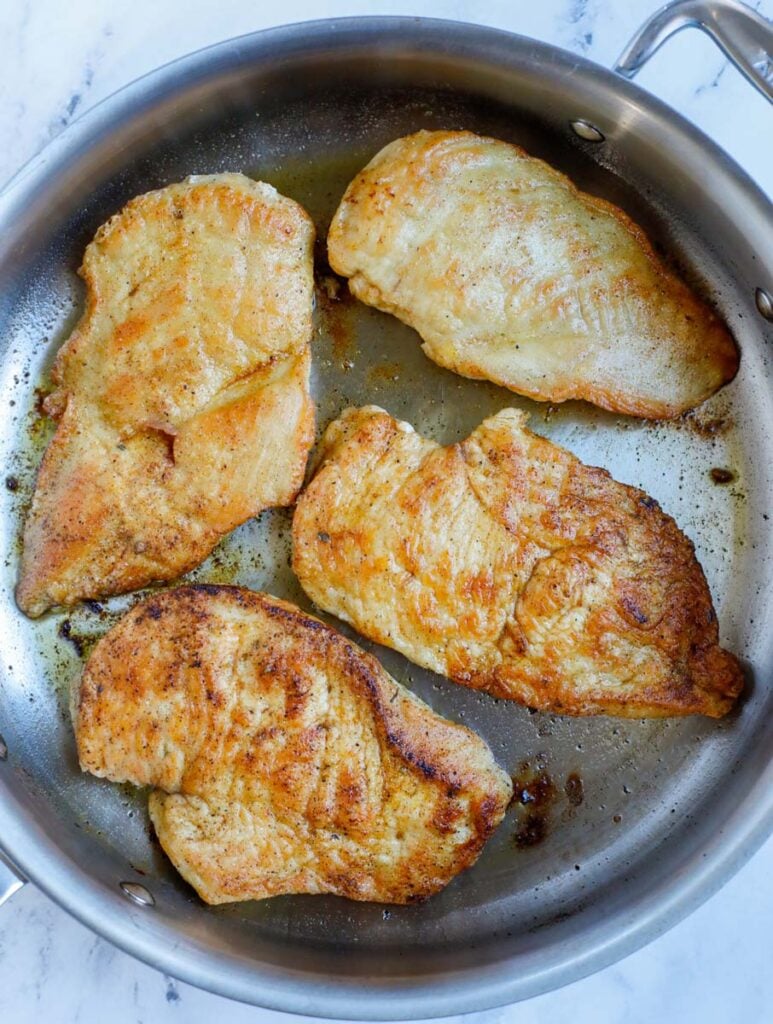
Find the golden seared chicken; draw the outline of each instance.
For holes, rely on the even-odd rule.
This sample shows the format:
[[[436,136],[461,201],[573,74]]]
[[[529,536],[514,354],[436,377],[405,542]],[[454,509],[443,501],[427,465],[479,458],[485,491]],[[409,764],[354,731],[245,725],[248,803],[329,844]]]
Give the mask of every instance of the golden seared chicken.
[[[718,628],[707,584],[690,542],[658,505],[641,491],[616,482],[603,470],[586,466],[567,451],[525,429],[525,414],[508,408],[482,423],[464,442],[443,448],[376,407],[349,410],[329,427],[323,440],[320,467],[298,502],[293,525],[293,565],[307,594],[321,607],[347,621],[371,639],[394,648],[418,664],[468,686],[539,709],[577,715],[604,713],[631,717],[727,713],[743,685],[737,659],[718,646]]]
[[[285,893],[332,893],[358,900],[405,903],[431,896],[474,861],[505,813],[512,785],[484,742],[468,729],[443,719],[392,679],[375,660],[338,633],[286,602],[240,588],[199,586],[167,591],[136,606],[96,646],[73,693],[73,717],[81,768],[103,778],[154,787],[148,808],[160,842],[177,869],[208,904],[263,898]]]
[[[136,198],[100,229],[86,251],[81,272],[87,287],[85,314],[58,354],[53,373],[56,388],[44,404],[59,425],[43,459],[26,528],[17,600],[23,611],[36,616],[52,606],[132,590],[154,581],[172,579],[202,561],[226,532],[267,507],[289,504],[301,485],[313,432],[313,407],[309,392],[313,226],[303,209],[268,186],[236,173],[194,178]]]
[[[350,291],[365,303],[394,314],[421,334],[424,352],[435,362],[468,377],[488,379],[532,398],[554,402],[581,398],[611,410],[649,418],[673,417],[700,403],[736,374],[739,359],[733,340],[719,319],[658,259],[642,230],[614,205],[579,191],[566,176],[513,145],[461,131],[420,132],[386,145],[349,185],[332,223],[327,240],[332,269],[349,278]]]

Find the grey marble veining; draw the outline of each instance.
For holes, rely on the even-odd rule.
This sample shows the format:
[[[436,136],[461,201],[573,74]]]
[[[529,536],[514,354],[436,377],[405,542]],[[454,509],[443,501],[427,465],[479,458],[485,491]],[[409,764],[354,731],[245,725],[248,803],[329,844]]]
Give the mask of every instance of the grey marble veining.
[[[4,0],[0,7],[0,182],[4,181],[78,114],[140,74],[198,47],[272,24],[333,15],[410,12],[485,23],[549,41],[609,66],[639,23],[660,0],[450,0],[410,4],[388,0],[286,0],[281,6],[221,0],[75,0]],[[704,1024],[762,1024],[773,1019],[770,923],[773,910],[773,841],[769,843],[720,893],[669,933],[626,960],[572,986],[513,1007],[471,1015],[476,1024],[555,1024],[571,1020],[573,1024],[650,1024],[655,1021]],[[283,1015],[228,1002],[161,975],[99,940],[29,885],[0,911],[0,1019],[11,1024],[76,1024],[207,1024],[214,1019],[233,1024],[278,1022]],[[772,111],[704,36],[687,31],[671,41],[641,74],[638,80],[716,139],[769,193],[773,192]],[[773,0],[754,5],[773,18]]]

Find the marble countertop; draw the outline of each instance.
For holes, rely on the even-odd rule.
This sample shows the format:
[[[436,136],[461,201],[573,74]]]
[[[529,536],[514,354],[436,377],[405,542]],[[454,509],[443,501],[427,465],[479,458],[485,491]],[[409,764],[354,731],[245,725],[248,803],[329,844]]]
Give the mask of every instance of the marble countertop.
[[[3,56],[0,67],[0,181],[4,181],[82,111],[142,73],[201,46],[274,24],[335,15],[410,13],[484,23],[552,42],[609,66],[638,25],[656,7],[658,0],[447,0],[410,4],[380,0],[286,0],[280,6],[231,0],[97,0],[4,0],[0,7]],[[724,889],[669,933],[620,963],[576,984],[518,1005],[473,1015],[476,1024],[553,1024],[571,1019],[576,1024],[668,1022],[712,1024],[740,1021],[756,1024],[773,1019],[770,924],[773,914],[773,841],[769,841]],[[279,1021],[284,1015],[232,1003],[170,979],[137,962],[83,928],[29,885],[0,910],[0,1019],[15,1024],[38,1022],[100,1024],[108,1017],[112,1024],[203,1024],[215,1018],[229,1024]],[[670,42],[641,74],[638,81],[715,138],[768,193],[773,195],[773,168],[770,145],[771,110],[701,33],[685,32]],[[773,19],[773,0],[753,4]]]

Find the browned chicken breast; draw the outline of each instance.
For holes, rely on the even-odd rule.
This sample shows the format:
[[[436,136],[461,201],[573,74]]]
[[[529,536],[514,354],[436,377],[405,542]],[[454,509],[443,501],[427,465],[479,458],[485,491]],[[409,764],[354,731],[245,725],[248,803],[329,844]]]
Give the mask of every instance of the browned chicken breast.
[[[180,873],[209,904],[263,898],[284,893],[332,893],[358,900],[405,903],[429,897],[476,860],[485,842],[502,819],[511,795],[511,784],[484,742],[468,729],[445,720],[393,680],[376,661],[338,633],[288,603],[240,588],[200,586],[170,590],[136,605],[96,646],[73,693],[73,717],[81,768],[101,777],[155,787],[148,807],[161,844]]]
[[[303,209],[268,186],[235,173],[196,178],[138,197],[102,227],[86,251],[81,272],[87,286],[86,309],[77,327],[59,352],[53,374],[56,390],[46,399],[46,410],[58,420],[58,429],[45,454],[25,530],[17,603],[29,615],[39,615],[49,607],[136,589],[152,581],[172,579],[202,561],[226,532],[267,507],[291,503],[301,483],[313,434],[313,407],[309,393],[313,226]]]
[[[690,542],[653,500],[637,489],[614,482],[604,470],[585,466],[570,453],[524,428],[525,414],[509,408],[482,423],[464,442],[442,448],[376,407],[349,410],[329,427],[323,440],[320,468],[299,500],[293,522],[293,566],[306,592],[321,607],[347,621],[368,637],[396,649],[416,663],[466,685],[543,710],[578,715],[605,713],[630,717],[727,713],[742,688],[742,673],[735,658],[718,646],[718,628],[707,584]]]
[[[739,359],[733,340],[719,319],[658,259],[643,232],[617,206],[579,191],[566,176],[514,146],[467,132],[422,131],[386,145],[349,185],[327,236],[332,269],[349,278],[350,291],[364,302],[395,315],[420,333],[425,353],[435,362],[468,377],[488,379],[532,398],[554,402],[580,398],[611,410],[649,418],[673,417],[700,403],[736,374]]]

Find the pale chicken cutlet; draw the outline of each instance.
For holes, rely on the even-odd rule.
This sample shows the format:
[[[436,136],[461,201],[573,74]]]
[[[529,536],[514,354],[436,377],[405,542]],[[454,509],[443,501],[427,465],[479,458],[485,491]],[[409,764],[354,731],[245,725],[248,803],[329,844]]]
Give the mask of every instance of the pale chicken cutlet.
[[[370,639],[395,649],[418,664],[462,684],[542,710],[574,715],[607,714],[636,717],[701,714],[717,717],[727,713],[743,686],[739,662],[719,646],[717,622],[707,584],[691,543],[651,497],[636,489],[616,482],[604,470],[586,466],[567,451],[524,428],[525,414],[509,408],[484,421],[465,441],[443,448],[376,407],[347,410],[324,434],[319,467],[297,504],[293,525],[293,566],[305,591],[318,606],[348,622]]]
[[[671,418],[700,403],[736,374],[739,354],[726,326],[657,256],[641,229],[616,205],[579,191],[566,176],[516,146],[463,131],[421,131],[386,145],[351,182],[333,219],[327,240],[331,268],[348,278],[350,291],[364,302],[396,316],[419,332],[428,358],[467,377],[488,379],[534,399],[554,402],[582,398],[610,410],[648,418]]]
[[[103,778],[154,787],[148,806],[160,842],[176,868],[208,904],[257,899],[288,893],[331,893],[357,900],[404,904],[431,896],[472,863],[504,815],[513,790],[485,743],[468,729],[445,720],[391,678],[375,660],[337,632],[285,602],[241,588],[202,586],[168,590],[135,606],[95,647],[73,692],[72,713],[81,768]]]
[[[265,508],[290,504],[301,484],[314,429],[314,410],[309,393],[313,226],[303,209],[270,186],[235,173],[194,178],[136,198],[102,227],[87,248],[80,273],[86,284],[86,308],[77,326],[59,352],[53,372],[55,390],[45,401],[45,410],[57,420],[57,430],[44,455],[26,527],[17,600],[22,610],[35,617],[53,606],[129,591],[155,581],[169,580],[201,563],[225,533]]]

